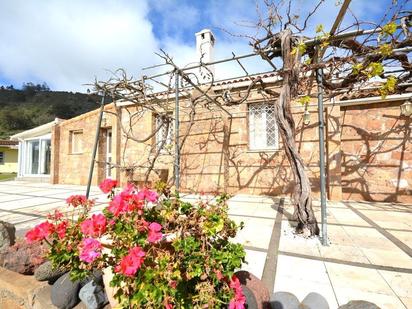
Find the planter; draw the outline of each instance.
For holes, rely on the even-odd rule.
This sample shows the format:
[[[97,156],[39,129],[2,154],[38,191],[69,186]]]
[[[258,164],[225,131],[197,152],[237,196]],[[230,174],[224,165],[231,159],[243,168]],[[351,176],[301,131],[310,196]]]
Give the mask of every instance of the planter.
[[[114,297],[115,293],[116,293],[117,289],[110,286],[110,283],[113,277],[113,273],[110,268],[105,268],[103,271],[103,281],[105,288],[106,293],[111,307],[114,308],[116,308],[120,305]]]

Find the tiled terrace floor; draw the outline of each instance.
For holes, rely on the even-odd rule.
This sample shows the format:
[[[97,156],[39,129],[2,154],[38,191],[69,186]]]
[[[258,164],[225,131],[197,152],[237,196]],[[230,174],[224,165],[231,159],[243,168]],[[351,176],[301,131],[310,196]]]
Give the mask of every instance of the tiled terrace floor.
[[[235,240],[245,244],[248,264],[243,267],[262,279],[278,296],[286,292],[294,294],[300,301],[310,293],[317,293],[323,296],[332,309],[344,304],[351,300],[365,300],[375,303],[383,309],[391,309],[412,308],[412,205],[390,204],[386,203],[328,202],[328,233],[330,245],[326,247],[322,246],[317,239],[305,239],[292,235],[288,217],[293,211],[288,203],[276,198],[242,195],[236,195],[229,202],[231,216],[236,222],[245,222],[245,227],[237,236]],[[84,194],[85,188],[81,186],[40,184],[12,181],[0,183],[0,220],[4,220],[15,224],[20,233],[43,220],[50,211],[65,204],[64,200],[72,194]],[[96,211],[101,208],[105,198],[96,187],[91,190],[91,196],[97,199]],[[318,203],[314,202],[316,215],[320,220],[320,209]],[[186,199],[194,199],[192,195]]]

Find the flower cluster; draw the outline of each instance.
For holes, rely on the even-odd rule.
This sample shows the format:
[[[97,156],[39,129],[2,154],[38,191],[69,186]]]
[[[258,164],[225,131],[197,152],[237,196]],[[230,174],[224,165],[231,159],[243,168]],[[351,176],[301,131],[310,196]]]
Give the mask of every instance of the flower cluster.
[[[246,298],[243,293],[239,279],[234,275],[233,275],[230,282],[230,286],[234,291],[235,295],[234,296],[231,300],[229,304],[229,309],[241,309],[245,308]]]
[[[152,222],[148,227],[149,232],[148,233],[148,241],[151,243],[155,243],[161,240],[163,235],[162,234],[161,232],[162,226],[156,222]]]
[[[117,181],[115,180],[109,179],[105,179],[104,181],[99,184],[99,187],[103,193],[107,193],[105,194],[112,192],[112,191],[117,185]]]
[[[82,195],[72,195],[66,199],[66,203],[74,207],[83,206],[87,205],[88,204],[88,200],[86,196]]]
[[[106,231],[107,225],[107,221],[106,217],[102,214],[93,214],[91,218],[87,219],[80,224],[80,228],[82,233],[87,236],[95,237],[99,237],[103,235]]]
[[[126,256],[122,258],[119,264],[115,267],[115,271],[119,273],[122,273],[123,275],[131,277],[135,275],[138,270],[141,266],[144,260],[145,254],[141,247],[137,246],[132,248],[131,248]]]
[[[47,221],[46,221],[37,225],[31,230],[29,230],[26,234],[26,240],[30,243],[37,241],[40,241],[45,239],[52,233],[53,233],[55,228],[53,224],[52,224]]]
[[[91,212],[94,202],[81,195],[73,195],[67,199],[67,204],[72,207],[72,211],[56,211],[48,216],[47,221],[41,223],[25,234],[28,242],[45,241],[51,245],[47,258],[57,267],[69,267],[72,280],[83,279],[96,269],[109,269],[114,273],[111,286],[119,289],[116,295],[121,308],[139,307],[156,308],[161,304],[168,309],[179,307],[183,304],[193,307],[218,307],[223,303],[234,309],[243,308],[245,301],[239,282],[236,277],[232,277],[234,270],[240,267],[244,259],[245,254],[242,246],[228,241],[236,235],[237,226],[228,216],[224,197],[220,198],[215,206],[201,201],[196,205],[184,202],[177,197],[170,198],[164,195],[160,202],[158,193],[147,188],[138,189],[132,184],[127,184],[122,190],[118,190],[116,180],[107,179],[98,186],[111,199],[101,213]]]
[[[79,246],[80,257],[79,255],[80,260],[89,263],[91,263],[101,256],[102,245],[99,241],[93,238],[84,238]]]

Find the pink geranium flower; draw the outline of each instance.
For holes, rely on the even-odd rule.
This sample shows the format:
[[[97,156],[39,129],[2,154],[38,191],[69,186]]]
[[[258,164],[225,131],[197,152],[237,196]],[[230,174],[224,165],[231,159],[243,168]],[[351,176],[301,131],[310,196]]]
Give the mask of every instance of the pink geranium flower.
[[[129,198],[136,190],[136,188],[134,184],[132,183],[127,183],[125,187],[124,187],[122,192],[121,193],[125,198]]]
[[[80,228],[82,233],[88,236],[96,237],[100,236],[106,232],[107,222],[107,221],[106,217],[102,214],[93,214],[91,218],[84,221],[80,224]]]
[[[91,263],[101,256],[102,245],[101,244],[98,240],[91,238],[87,238],[83,239],[79,247],[80,251],[80,257],[79,255],[80,260],[89,263]]]
[[[165,304],[165,309],[173,309],[174,308],[173,305],[167,302]]]
[[[159,223],[155,222],[152,222],[148,227],[149,230],[148,235],[148,241],[151,243],[155,243],[162,239],[162,233],[160,232],[162,228],[162,227]]]
[[[27,232],[25,236],[27,242],[30,243],[37,241],[40,241],[46,238],[52,233],[54,232],[54,225],[47,221],[46,221],[37,225],[32,229]]]
[[[130,249],[128,255],[127,255],[121,259],[120,263],[115,267],[115,272],[122,273],[122,274],[130,277],[134,276],[143,263],[145,255],[145,253],[141,247],[137,246]]]
[[[99,187],[103,193],[109,193],[117,186],[117,182],[116,180],[108,179],[104,179],[99,185]]]
[[[55,209],[53,214],[49,213],[47,216],[48,219],[53,220],[59,220],[63,218],[63,212],[62,214],[59,210]]]
[[[144,188],[137,193],[137,197],[141,200],[146,200],[150,202],[156,202],[158,198],[158,194],[154,191],[150,190],[146,188]]]
[[[57,225],[55,229],[59,239],[63,239],[65,237],[68,224],[68,221],[63,221]]]
[[[83,206],[87,204],[87,200],[86,196],[82,195],[72,195],[66,199],[66,203],[74,207],[79,207],[77,206],[83,205]]]
[[[246,301],[246,298],[243,293],[239,279],[234,275],[233,275],[231,280],[229,284],[230,288],[234,289],[235,295],[231,300],[229,304],[229,309],[244,309]]]
[[[118,215],[126,212],[128,207],[127,202],[124,197],[120,194],[117,194],[109,204],[108,211],[112,213],[113,215],[118,216]]]

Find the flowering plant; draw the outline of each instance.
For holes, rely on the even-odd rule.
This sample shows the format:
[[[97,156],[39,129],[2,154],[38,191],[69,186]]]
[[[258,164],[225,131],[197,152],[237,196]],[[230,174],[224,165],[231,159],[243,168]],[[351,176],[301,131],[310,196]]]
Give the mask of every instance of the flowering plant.
[[[38,225],[26,234],[27,242],[44,241],[50,244],[48,257],[56,267],[65,267],[69,269],[72,281],[82,279],[91,274],[93,270],[109,268],[114,274],[111,284],[116,290],[115,297],[123,308],[219,308],[227,306],[231,309],[244,308],[245,300],[239,281],[233,274],[236,268],[240,268],[245,256],[244,247],[229,240],[236,235],[238,226],[228,218],[226,200],[227,196],[219,196],[214,204],[200,201],[194,204],[182,201],[177,194],[172,198],[159,197],[157,193],[148,189],[137,190],[131,183],[121,191],[116,193],[116,181],[105,180],[99,187],[106,193],[111,200],[102,213],[92,213],[94,202],[82,196],[71,196],[66,202],[73,208],[71,220],[58,211],[49,216],[48,220]]]

